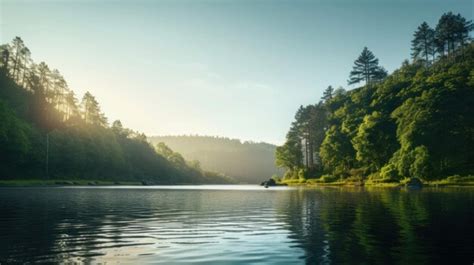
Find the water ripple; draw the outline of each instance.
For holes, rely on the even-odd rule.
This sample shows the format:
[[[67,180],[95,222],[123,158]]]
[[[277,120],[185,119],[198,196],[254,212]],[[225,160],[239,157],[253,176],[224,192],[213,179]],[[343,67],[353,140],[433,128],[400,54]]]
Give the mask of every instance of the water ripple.
[[[267,190],[256,186],[239,188],[206,186],[195,188],[187,186],[174,189],[169,187],[141,188],[122,187],[116,188],[103,187],[99,188],[73,187],[46,189],[39,188],[0,189],[0,263],[33,263],[37,262],[56,263],[128,263],[143,264],[147,263],[240,264],[305,264],[346,263],[351,260],[357,263],[389,263],[384,256],[367,255],[373,253],[386,253],[389,258],[400,256],[409,257],[400,264],[427,260],[430,253],[436,253],[436,246],[404,245],[429,235],[418,233],[429,230],[429,216],[437,213],[428,211],[435,205],[444,204],[448,199],[457,202],[455,198],[445,197],[441,200],[429,200],[425,203],[418,194],[411,197],[405,194],[350,192],[342,192],[336,189],[322,191],[281,188],[274,190]],[[459,253],[471,253],[473,242],[451,241],[444,246],[454,245]],[[450,221],[438,213],[437,228],[446,228]],[[472,224],[473,220],[462,216],[455,219],[461,224]],[[473,196],[469,195],[462,200],[472,206]],[[473,238],[471,230],[467,229],[466,237]],[[416,248],[417,252],[408,250]]]

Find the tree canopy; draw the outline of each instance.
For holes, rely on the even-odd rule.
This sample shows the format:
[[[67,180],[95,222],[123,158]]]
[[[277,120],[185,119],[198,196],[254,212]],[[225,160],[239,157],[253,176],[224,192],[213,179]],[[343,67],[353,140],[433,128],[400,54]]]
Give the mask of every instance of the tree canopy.
[[[367,84],[370,84],[381,80],[386,77],[387,73],[385,69],[379,65],[379,61],[371,51],[365,46],[363,50],[359,56],[354,62],[353,70],[350,73],[350,78],[348,82],[349,85],[359,83],[363,81]]]
[[[384,181],[397,181],[406,177],[416,177],[426,180],[442,179],[452,175],[470,175],[474,174],[474,97],[474,46],[468,33],[472,30],[472,22],[450,12],[443,15],[434,30],[425,21],[416,29],[412,43],[412,62],[405,61],[400,68],[389,75],[382,74],[376,57],[366,48],[355,62],[354,68],[351,72],[349,84],[364,82],[363,86],[347,91],[340,89],[334,91],[331,86],[324,91],[321,102],[314,105],[302,106],[298,109],[287,136],[286,143],[277,149],[276,164],[286,169],[285,178],[299,178],[344,179],[351,177]]]
[[[199,167],[199,163],[186,161],[180,154],[172,151],[172,155],[168,156],[162,152],[163,146],[159,145],[155,148],[147,140],[146,135],[123,127],[121,121],[114,121],[110,128],[105,114],[101,111],[100,104],[90,92],[85,93],[80,103],[60,72],[44,62],[37,64],[32,61],[30,51],[20,37],[15,37],[11,43],[0,46],[1,59],[0,64],[0,179],[35,178],[111,180],[116,181],[144,181],[154,183],[228,183],[233,181],[221,174],[204,171]]]

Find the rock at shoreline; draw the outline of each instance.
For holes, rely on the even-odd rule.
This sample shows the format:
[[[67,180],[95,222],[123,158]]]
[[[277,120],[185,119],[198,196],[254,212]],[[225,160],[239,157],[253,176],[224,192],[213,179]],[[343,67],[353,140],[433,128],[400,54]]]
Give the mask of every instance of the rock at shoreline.
[[[145,186],[153,185],[157,185],[155,183],[148,181],[141,181],[141,184]]]
[[[420,179],[416,178],[412,178],[406,183],[406,187],[413,189],[419,189],[423,187],[423,185]]]
[[[276,183],[276,181],[274,179],[270,178],[269,180],[265,181],[263,181],[260,185],[260,186],[264,186],[266,188],[273,186],[287,186],[287,184],[280,184]]]
[[[70,181],[56,181],[55,184],[58,185],[74,185],[74,183]]]

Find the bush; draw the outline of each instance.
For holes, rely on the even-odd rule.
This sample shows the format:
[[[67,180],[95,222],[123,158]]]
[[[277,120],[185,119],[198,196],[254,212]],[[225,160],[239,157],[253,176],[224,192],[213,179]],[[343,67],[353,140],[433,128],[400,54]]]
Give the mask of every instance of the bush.
[[[353,169],[349,170],[349,173],[350,177],[348,178],[355,178],[362,179],[364,175],[365,177],[366,171],[366,169],[364,168],[360,168],[356,169]]]
[[[367,179],[371,181],[374,180],[378,180],[382,178],[383,177],[381,177],[379,172],[375,172],[373,173],[369,175],[368,175]]]
[[[283,179],[287,180],[296,179],[298,178],[298,171],[297,171],[290,170],[286,171],[283,177]]]
[[[352,176],[348,178],[347,177],[346,182],[360,182],[364,179],[360,176]]]
[[[303,180],[307,179],[308,177],[308,171],[305,169],[300,169],[298,172],[298,179]]]
[[[275,180],[278,184],[279,181],[280,183],[282,179],[277,175],[275,174],[273,175],[272,175],[271,179]]]
[[[380,176],[382,180],[382,182],[391,182],[398,181],[400,178],[397,168],[392,164],[388,164],[381,168]]]
[[[459,182],[467,182],[474,181],[474,175],[463,176],[457,175],[452,175],[454,176],[449,176],[447,179],[447,181],[456,183]]]
[[[327,174],[328,175],[324,175],[319,178],[320,182],[324,183],[328,183],[337,181],[338,178],[335,176]]]
[[[431,178],[432,174],[430,163],[430,159],[428,150],[424,145],[416,147],[413,151],[413,154],[414,160],[411,165],[409,171],[412,177],[416,177],[424,180],[428,180]]]

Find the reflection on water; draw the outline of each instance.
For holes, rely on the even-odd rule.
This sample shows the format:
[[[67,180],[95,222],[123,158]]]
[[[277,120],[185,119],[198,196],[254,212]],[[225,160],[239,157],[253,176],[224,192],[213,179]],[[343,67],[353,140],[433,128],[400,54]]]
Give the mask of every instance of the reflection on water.
[[[263,188],[255,186],[197,186],[169,187],[5,188],[0,189],[0,263],[19,262],[103,262],[166,263],[208,263],[327,264],[356,263],[373,264],[436,264],[440,263],[471,264],[474,260],[474,189],[445,189],[413,191],[379,189],[375,190],[328,188],[315,189]]]

